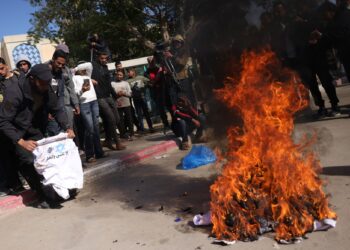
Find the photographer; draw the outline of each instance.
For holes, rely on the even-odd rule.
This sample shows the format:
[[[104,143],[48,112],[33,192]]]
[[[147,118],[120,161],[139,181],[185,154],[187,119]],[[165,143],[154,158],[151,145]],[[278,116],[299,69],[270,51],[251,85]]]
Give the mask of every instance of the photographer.
[[[96,60],[98,56],[101,52],[103,52],[107,54],[110,59],[111,57],[110,49],[104,39],[96,33],[93,34],[88,36],[88,40],[89,46],[91,53],[91,61]]]

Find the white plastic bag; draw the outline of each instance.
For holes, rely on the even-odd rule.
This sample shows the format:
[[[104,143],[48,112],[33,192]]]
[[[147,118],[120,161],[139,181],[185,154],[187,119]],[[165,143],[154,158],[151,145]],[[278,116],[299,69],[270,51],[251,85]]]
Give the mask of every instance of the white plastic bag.
[[[82,164],[78,149],[72,139],[68,139],[66,133],[62,133],[56,136],[43,139],[37,142],[39,146],[32,152],[35,156],[34,165],[37,172],[44,177],[43,184],[46,185],[52,185],[57,194],[64,199],[69,199],[69,189],[81,189],[83,186],[83,173]]]

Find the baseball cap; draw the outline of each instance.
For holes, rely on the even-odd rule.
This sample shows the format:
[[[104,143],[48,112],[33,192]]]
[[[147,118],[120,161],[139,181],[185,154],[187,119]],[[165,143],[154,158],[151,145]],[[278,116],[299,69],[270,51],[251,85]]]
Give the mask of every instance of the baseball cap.
[[[61,50],[67,54],[69,54],[69,47],[65,44],[59,44],[56,46],[56,50]]]
[[[52,75],[51,70],[48,64],[37,64],[31,68],[29,74],[30,75],[38,78],[43,81],[47,81],[48,82],[52,80]]]

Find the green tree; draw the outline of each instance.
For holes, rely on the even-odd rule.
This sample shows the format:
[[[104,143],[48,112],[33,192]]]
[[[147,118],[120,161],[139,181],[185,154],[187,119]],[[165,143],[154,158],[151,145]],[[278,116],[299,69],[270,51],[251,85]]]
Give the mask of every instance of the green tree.
[[[181,8],[183,4],[183,0],[150,0],[146,1],[136,0],[102,0],[98,1],[82,0],[65,0],[61,1],[47,0],[30,0],[31,5],[38,9],[33,15],[31,21],[32,27],[28,33],[36,39],[43,37],[57,42],[63,40],[70,46],[72,57],[75,61],[83,59],[88,60],[90,56],[88,45],[86,40],[89,33],[98,33],[106,40],[111,50],[114,57],[126,59],[150,54],[155,42],[163,39],[167,40],[180,26]]]

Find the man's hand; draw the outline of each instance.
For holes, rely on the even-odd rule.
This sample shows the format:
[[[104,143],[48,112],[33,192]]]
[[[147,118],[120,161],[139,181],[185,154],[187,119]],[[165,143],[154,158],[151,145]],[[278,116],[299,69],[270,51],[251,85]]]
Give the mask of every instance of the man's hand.
[[[96,80],[92,79],[91,80],[94,86],[98,84],[98,82]]]
[[[68,134],[68,138],[73,139],[75,136],[74,131],[71,129],[67,129],[66,132]]]
[[[74,114],[76,115],[80,115],[80,107],[78,106],[77,105],[74,109]]]
[[[166,58],[170,58],[174,56],[173,55],[170,51],[167,51],[163,52],[163,54]]]
[[[194,119],[192,119],[192,123],[193,122],[195,126],[199,128],[201,125],[201,124],[198,120]]]
[[[82,92],[85,92],[90,90],[90,85],[83,85],[82,88]]]
[[[54,116],[53,118],[52,114],[49,113],[48,116],[48,121],[53,121],[54,120]]]
[[[17,143],[23,148],[26,150],[30,152],[33,152],[36,147],[38,146],[36,141],[30,140],[26,140],[20,139]]]
[[[312,41],[317,40],[317,41],[322,37],[322,33],[317,30],[313,30],[315,31],[311,32],[309,39],[309,41]]]

